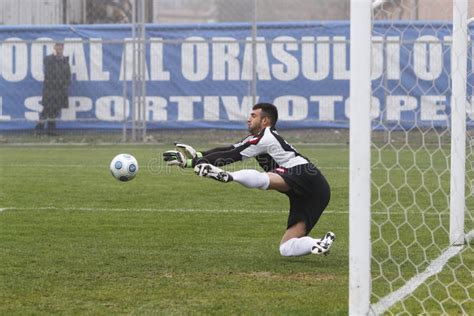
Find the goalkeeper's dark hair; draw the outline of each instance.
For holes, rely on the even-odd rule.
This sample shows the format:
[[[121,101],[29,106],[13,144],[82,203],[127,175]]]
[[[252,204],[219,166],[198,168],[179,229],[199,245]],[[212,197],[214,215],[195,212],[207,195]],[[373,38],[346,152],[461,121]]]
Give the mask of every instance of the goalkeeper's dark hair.
[[[268,103],[258,103],[253,106],[253,110],[261,109],[262,113],[262,116],[266,116],[270,118],[271,120],[271,127],[275,127],[276,124],[278,120],[278,111],[275,105]]]

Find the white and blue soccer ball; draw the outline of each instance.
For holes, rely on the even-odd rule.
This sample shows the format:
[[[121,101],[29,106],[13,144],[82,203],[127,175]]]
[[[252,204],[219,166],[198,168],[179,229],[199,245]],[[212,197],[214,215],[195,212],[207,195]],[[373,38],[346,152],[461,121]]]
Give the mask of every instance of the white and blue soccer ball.
[[[136,175],[139,169],[137,161],[132,155],[123,153],[118,155],[114,157],[110,164],[110,170],[112,174],[117,180],[124,181],[129,181],[133,179]]]

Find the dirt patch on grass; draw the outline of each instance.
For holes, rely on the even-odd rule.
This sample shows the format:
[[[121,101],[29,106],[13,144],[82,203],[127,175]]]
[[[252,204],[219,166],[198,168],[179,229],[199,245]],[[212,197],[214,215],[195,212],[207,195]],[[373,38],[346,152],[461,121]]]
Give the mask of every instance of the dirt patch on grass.
[[[266,279],[288,281],[326,281],[335,280],[336,278],[335,274],[321,273],[316,272],[312,273],[302,273],[286,274],[282,274],[265,271],[259,271],[257,272],[245,272],[233,273],[230,275],[235,275],[241,277],[247,278]]]
[[[201,274],[204,279],[210,279],[233,278],[239,278],[261,280],[290,281],[330,281],[338,279],[335,274],[312,272],[313,273],[307,272],[300,273],[286,274],[276,273],[268,271],[255,271],[253,272],[225,272],[207,273],[209,272],[202,273],[196,272],[190,274]],[[181,278],[187,278],[190,276],[184,272],[184,274],[171,272],[167,272],[162,274],[160,272],[159,276],[166,279]],[[157,277],[154,274],[153,277]]]

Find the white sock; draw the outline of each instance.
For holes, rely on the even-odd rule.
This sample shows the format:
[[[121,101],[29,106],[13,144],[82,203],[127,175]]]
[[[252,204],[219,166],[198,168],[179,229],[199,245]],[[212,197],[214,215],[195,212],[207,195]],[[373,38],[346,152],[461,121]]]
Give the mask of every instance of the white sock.
[[[307,236],[299,238],[293,238],[288,240],[284,243],[280,245],[280,254],[285,257],[294,256],[301,256],[305,255],[310,254],[312,249],[320,239],[315,239]]]
[[[255,170],[249,169],[240,170],[235,172],[230,173],[234,181],[235,181],[249,188],[258,188],[264,190],[268,188],[270,181],[268,174]]]

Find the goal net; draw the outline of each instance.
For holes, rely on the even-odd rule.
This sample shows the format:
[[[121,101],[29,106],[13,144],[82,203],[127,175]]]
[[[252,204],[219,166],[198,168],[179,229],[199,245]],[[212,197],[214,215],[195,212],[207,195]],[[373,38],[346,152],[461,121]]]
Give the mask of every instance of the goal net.
[[[351,142],[351,156],[364,157],[355,152],[367,147],[369,163],[366,172],[369,183],[367,195],[370,199],[366,206],[369,222],[365,241],[363,233],[351,228],[351,275],[357,272],[363,262],[356,257],[366,255],[368,262],[365,266],[370,281],[364,284],[368,292],[365,307],[356,292],[361,290],[351,277],[351,314],[364,313],[383,314],[468,314],[474,310],[474,291],[472,273],[474,261],[470,240],[473,230],[474,150],[473,114],[469,100],[473,93],[472,68],[472,46],[466,47],[470,34],[467,19],[467,1],[401,1],[366,1],[365,8],[369,7],[372,18],[369,27],[372,36],[369,61],[370,87],[370,145],[363,147]],[[353,201],[361,187],[353,178],[364,169],[351,170],[351,227],[358,226],[356,213],[361,212],[361,205]],[[355,119],[353,102],[351,106],[351,140],[363,136],[352,121]],[[358,251],[365,242],[370,250]],[[352,12],[351,27],[358,22]],[[351,100],[356,86],[351,81]],[[357,163],[351,160],[351,168],[358,168]],[[355,1],[361,9],[365,1]],[[355,40],[351,35],[351,47]]]

